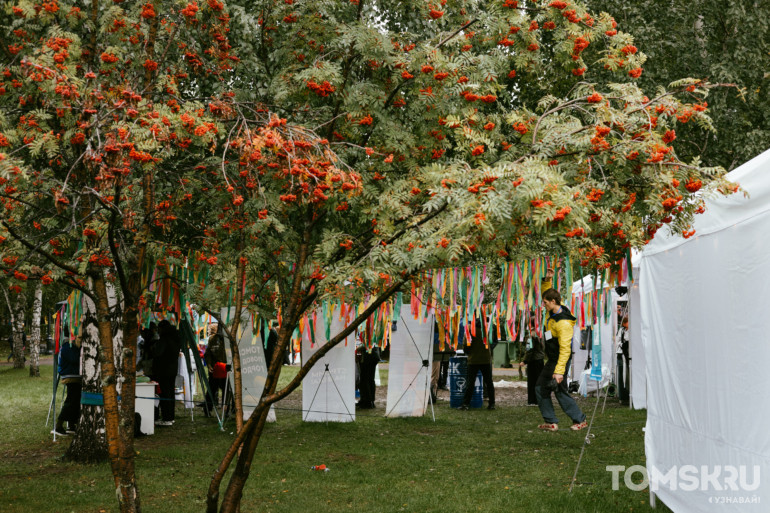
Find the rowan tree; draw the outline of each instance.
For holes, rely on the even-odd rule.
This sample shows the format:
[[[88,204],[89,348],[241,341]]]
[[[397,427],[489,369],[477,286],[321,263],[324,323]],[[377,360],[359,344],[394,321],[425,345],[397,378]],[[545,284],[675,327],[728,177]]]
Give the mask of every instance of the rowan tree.
[[[40,3],[23,0],[2,2],[0,25],[4,32],[0,86],[0,177],[2,209],[0,232],[4,264],[17,279],[28,253],[36,253],[46,260],[41,280],[60,282],[85,294],[88,315],[73,320],[97,346],[83,349],[98,365],[86,365],[86,392],[103,392],[105,437],[121,511],[139,511],[140,501],[135,479],[133,442],[135,359],[139,309],[143,304],[148,279],[142,274],[160,258],[158,240],[165,241],[173,214],[168,207],[168,197],[184,191],[183,171],[191,171],[215,139],[219,127],[204,98],[197,97],[204,88],[210,92],[234,63],[227,37],[229,19],[217,0],[200,5],[196,2],[149,1],[145,3],[93,2],[81,6],[80,2],[52,0]],[[89,434],[81,426],[72,447],[84,436],[101,436],[97,421]],[[100,383],[103,390],[88,390],[89,383]]]
[[[205,256],[223,283],[232,283],[240,292],[238,305],[252,306],[281,319],[276,355],[282,354],[303,315],[324,300],[370,305],[308,360],[287,387],[275,390],[281,366],[278,355],[270,364],[265,391],[255,412],[240,431],[213,479],[208,495],[208,511],[218,510],[220,481],[234,457],[239,458],[221,503],[221,511],[236,510],[270,405],[290,393],[323,354],[353,331],[380,305],[423,270],[513,257],[549,248],[578,253],[580,264],[591,269],[609,267],[633,247],[640,247],[665,225],[690,237],[692,216],[703,209],[703,194],[734,191],[735,187],[720,178],[722,170],[679,160],[675,140],[681,123],[710,128],[704,100],[712,85],[694,78],[646,93],[636,85],[647,59],[608,14],[593,15],[579,2],[400,2],[396,4],[362,0],[354,2],[230,2],[234,39],[244,42],[233,80],[236,96],[221,107],[231,118],[221,153],[208,159],[206,179],[219,178],[219,186],[210,184],[203,210],[216,212],[217,219],[206,219]],[[222,303],[211,288],[200,292],[201,302]]]

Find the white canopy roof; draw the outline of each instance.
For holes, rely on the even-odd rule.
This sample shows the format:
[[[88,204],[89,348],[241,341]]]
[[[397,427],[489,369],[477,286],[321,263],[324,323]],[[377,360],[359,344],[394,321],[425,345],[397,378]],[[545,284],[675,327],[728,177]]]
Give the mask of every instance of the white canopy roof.
[[[694,225],[696,232],[695,238],[711,234],[728,228],[762,214],[767,213],[770,209],[770,149],[745,164],[727,174],[728,179],[741,185],[749,195],[749,202],[742,193],[733,194],[729,196],[720,196],[707,199],[707,209],[705,213],[697,216]],[[656,237],[642,250],[642,257],[647,256],[679,246],[687,242],[680,234],[671,234],[669,230],[661,230]]]

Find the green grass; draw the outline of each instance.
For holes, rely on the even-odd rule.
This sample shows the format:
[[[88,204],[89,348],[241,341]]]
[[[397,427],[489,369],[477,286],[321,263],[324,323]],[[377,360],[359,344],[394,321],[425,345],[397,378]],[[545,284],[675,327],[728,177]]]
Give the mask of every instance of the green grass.
[[[384,419],[382,407],[347,424],[302,423],[299,411],[298,391],[277,409],[278,422],[268,426],[257,453],[242,504],[242,511],[309,513],[348,511],[385,512],[598,512],[649,512],[647,491],[613,490],[606,466],[644,464],[643,431],[645,413],[617,407],[611,398],[606,411],[595,418],[592,443],[586,448],[573,494],[567,491],[583,444],[583,435],[566,430],[546,434],[535,429],[541,421],[537,408],[506,406],[506,396],[500,393],[499,410],[458,411],[450,409],[447,401],[438,402],[435,423],[429,414],[422,418]],[[0,502],[3,513],[118,511],[108,464],[85,466],[60,461],[68,443],[66,439],[53,442],[45,423],[50,397],[51,365],[41,367],[42,379],[29,379],[27,370],[0,369],[0,395],[4,402],[0,414]],[[214,421],[196,413],[195,422],[179,407],[175,427],[157,429],[155,435],[136,440],[136,461],[143,511],[165,513],[203,511],[209,477],[232,439],[233,423],[222,433]],[[579,399],[584,410],[590,417],[596,399]],[[330,472],[308,470],[319,463],[328,465]],[[284,368],[284,384],[297,369]],[[565,427],[568,420],[556,408]],[[388,374],[380,373],[385,384]],[[668,511],[659,505],[657,512]]]

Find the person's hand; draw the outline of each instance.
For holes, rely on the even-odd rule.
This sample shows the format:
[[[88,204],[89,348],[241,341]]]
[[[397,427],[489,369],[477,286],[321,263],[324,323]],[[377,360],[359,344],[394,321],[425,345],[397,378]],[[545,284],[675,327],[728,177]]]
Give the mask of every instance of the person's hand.
[[[554,269],[550,268],[549,267],[546,271],[545,276],[546,279],[552,279],[554,275]]]
[[[553,378],[555,379],[558,384],[561,384],[563,380],[563,375],[561,374],[553,374]]]

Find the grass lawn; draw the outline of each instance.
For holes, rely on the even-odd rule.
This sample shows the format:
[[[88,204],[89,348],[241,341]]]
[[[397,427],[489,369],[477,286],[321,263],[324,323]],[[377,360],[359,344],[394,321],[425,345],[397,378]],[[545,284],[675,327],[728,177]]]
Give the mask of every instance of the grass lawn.
[[[586,448],[573,493],[567,492],[585,437],[566,428],[556,433],[541,432],[535,427],[542,421],[537,408],[520,406],[522,390],[504,389],[498,395],[498,411],[450,409],[447,399],[437,402],[435,423],[431,417],[395,419],[383,418],[384,406],[358,415],[355,423],[337,424],[302,423],[298,409],[301,403],[299,390],[277,406],[278,422],[268,426],[257,453],[243,501],[242,511],[283,512],[467,512],[668,512],[660,503],[655,511],[648,507],[648,491],[633,492],[623,487],[615,492],[606,465],[644,465],[643,430],[646,413],[619,407],[616,400],[609,398],[605,412],[596,414],[591,442]],[[60,461],[69,441],[65,438],[54,443],[45,422],[50,400],[52,366],[41,366],[41,379],[28,378],[28,369],[0,368],[0,434],[0,508],[4,513],[51,512],[114,512],[118,508],[108,464],[85,466]],[[143,511],[165,513],[203,511],[209,479],[233,437],[233,422],[222,433],[214,420],[203,417],[199,408],[194,420],[179,406],[175,426],[156,428],[156,434],[136,440],[136,464]],[[590,419],[596,399],[580,399],[579,403]],[[296,368],[284,367],[283,383],[296,373]],[[327,464],[328,472],[310,471],[311,465]],[[565,428],[570,424],[557,406],[557,413]],[[384,387],[379,387],[377,399],[384,398]]]

